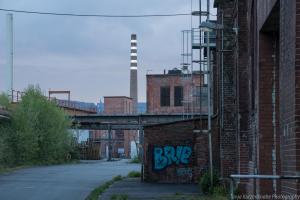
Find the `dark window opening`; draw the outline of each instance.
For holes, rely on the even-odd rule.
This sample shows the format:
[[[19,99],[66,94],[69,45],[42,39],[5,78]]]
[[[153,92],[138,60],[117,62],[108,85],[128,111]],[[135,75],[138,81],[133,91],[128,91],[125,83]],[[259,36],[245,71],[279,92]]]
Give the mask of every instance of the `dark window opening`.
[[[171,106],[170,105],[170,87],[161,87],[160,94],[160,101],[161,107]]]
[[[183,106],[183,102],[182,104],[183,98],[183,87],[181,86],[175,86],[174,89],[174,106]]]

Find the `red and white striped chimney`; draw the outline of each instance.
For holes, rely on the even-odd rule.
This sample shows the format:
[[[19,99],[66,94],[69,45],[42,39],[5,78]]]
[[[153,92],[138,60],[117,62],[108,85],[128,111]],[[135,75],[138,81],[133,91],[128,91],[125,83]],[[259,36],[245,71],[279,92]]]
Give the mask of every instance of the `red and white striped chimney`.
[[[137,71],[138,67],[137,62],[137,38],[136,34],[132,34],[131,37],[131,54],[130,73],[130,96],[133,100],[134,104],[134,108],[133,110],[135,114],[137,112],[138,96],[138,88]]]

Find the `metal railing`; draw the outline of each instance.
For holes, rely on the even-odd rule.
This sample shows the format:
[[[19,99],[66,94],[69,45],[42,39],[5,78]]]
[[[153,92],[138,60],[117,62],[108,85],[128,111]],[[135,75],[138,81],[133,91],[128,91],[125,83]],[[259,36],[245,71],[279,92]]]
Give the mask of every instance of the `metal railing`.
[[[274,180],[282,179],[291,180],[300,180],[300,176],[291,176],[273,175],[249,175],[233,174],[234,175],[230,175],[230,199],[233,200],[234,200],[234,183],[236,179],[257,179]]]

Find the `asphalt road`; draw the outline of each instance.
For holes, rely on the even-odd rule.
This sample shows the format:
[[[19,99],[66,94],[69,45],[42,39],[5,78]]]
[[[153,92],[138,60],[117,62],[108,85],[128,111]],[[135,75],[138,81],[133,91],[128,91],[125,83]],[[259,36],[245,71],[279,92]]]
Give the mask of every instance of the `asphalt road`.
[[[126,175],[133,170],[137,171],[140,170],[140,165],[136,164],[128,164],[126,159],[121,161],[108,162],[104,161],[86,161],[80,164],[64,165],[40,167],[36,167],[19,170],[12,173],[0,175],[0,200],[84,200],[91,190],[114,177],[118,175]]]

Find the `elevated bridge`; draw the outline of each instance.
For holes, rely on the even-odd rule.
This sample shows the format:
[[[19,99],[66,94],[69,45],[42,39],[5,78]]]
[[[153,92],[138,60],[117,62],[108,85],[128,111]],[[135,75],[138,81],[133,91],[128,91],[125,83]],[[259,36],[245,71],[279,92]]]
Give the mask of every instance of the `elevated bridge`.
[[[95,130],[138,130],[147,125],[151,125],[181,121],[187,119],[198,118],[203,119],[207,119],[207,115],[201,114],[185,114],[186,115],[178,114],[150,114],[128,115],[85,115],[73,116],[71,117],[72,121],[72,126],[74,129]]]

